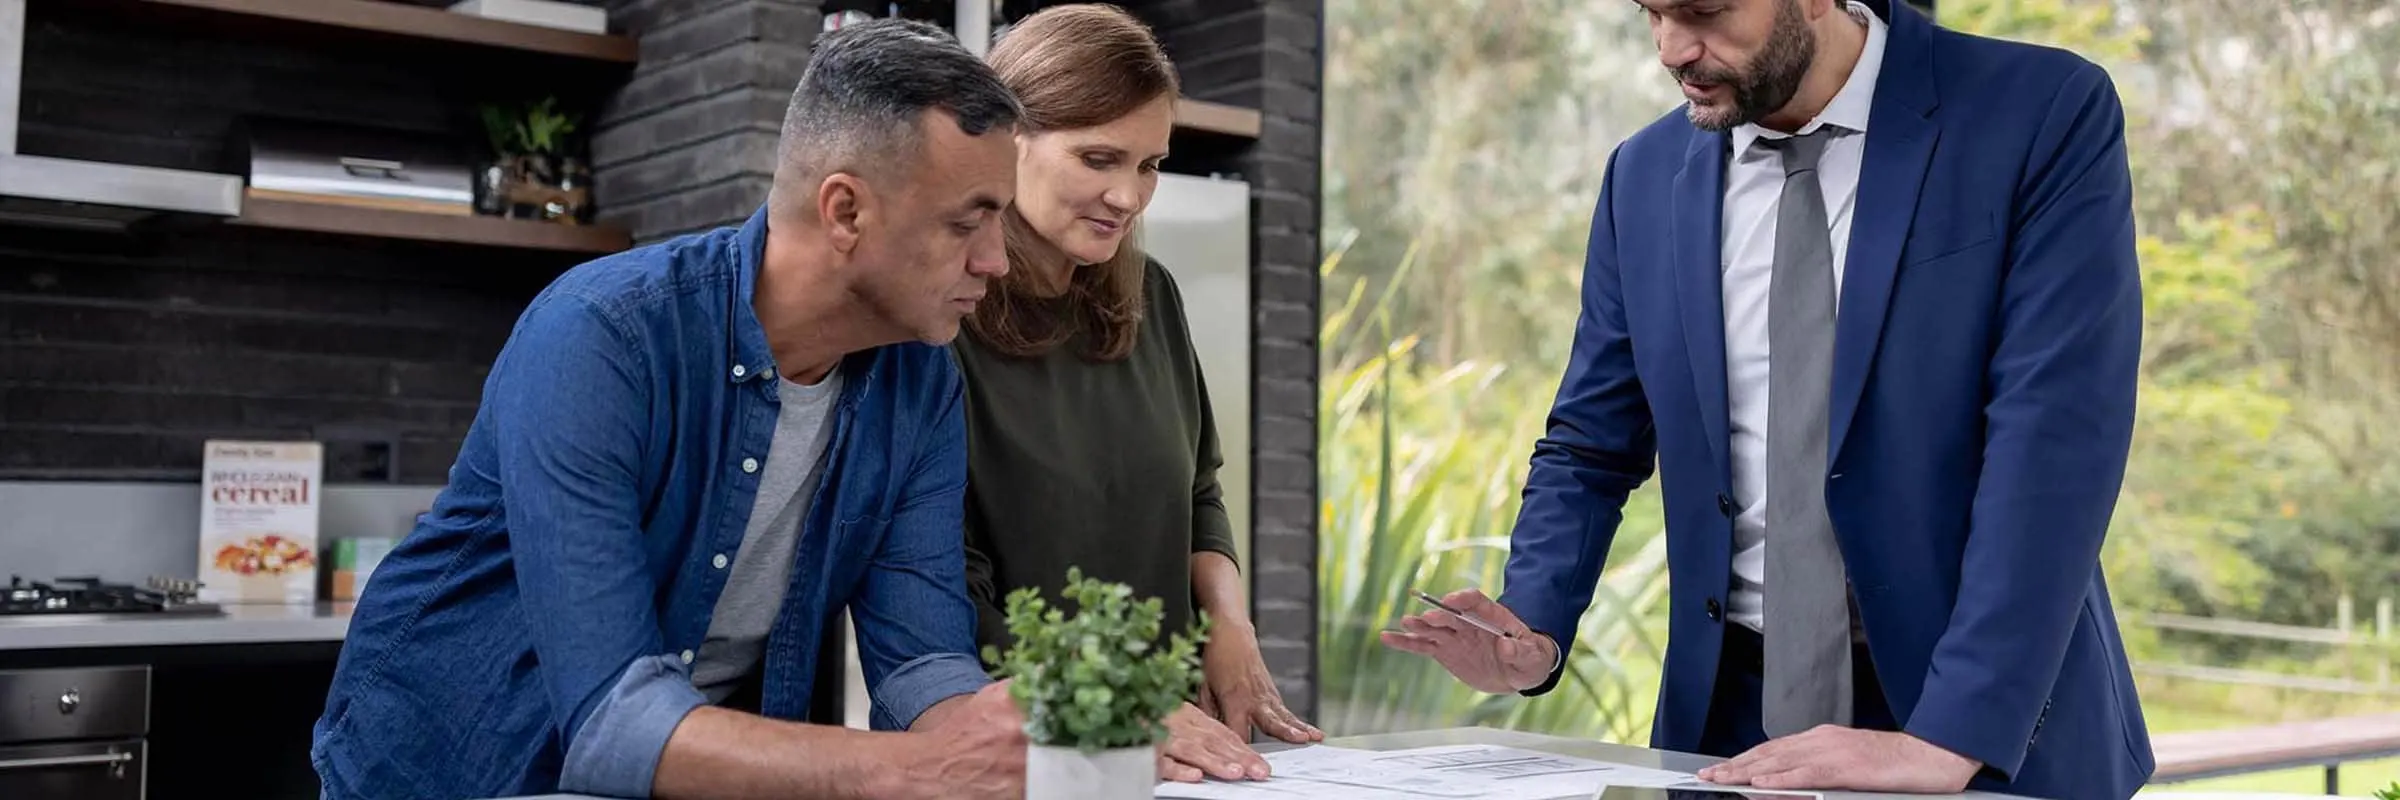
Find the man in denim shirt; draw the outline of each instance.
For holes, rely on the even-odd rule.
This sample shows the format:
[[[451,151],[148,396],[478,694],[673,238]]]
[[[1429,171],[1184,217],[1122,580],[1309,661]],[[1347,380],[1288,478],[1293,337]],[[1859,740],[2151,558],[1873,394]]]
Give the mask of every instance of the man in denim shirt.
[[[684,236],[573,268],[531,301],[492,368],[479,414],[436,505],[386,560],[359,601],[311,755],[329,798],[469,798],[565,791],[624,797],[982,797],[1022,792],[1022,721],[972,653],[975,613],[964,592],[961,520],[965,474],[961,382],[942,349],[1005,263],[999,216],[1013,197],[1015,102],[986,66],[934,27],[878,21],[822,36],[788,109],[768,203],[742,227]],[[826,627],[844,609],[853,617],[876,731],[802,724]]]

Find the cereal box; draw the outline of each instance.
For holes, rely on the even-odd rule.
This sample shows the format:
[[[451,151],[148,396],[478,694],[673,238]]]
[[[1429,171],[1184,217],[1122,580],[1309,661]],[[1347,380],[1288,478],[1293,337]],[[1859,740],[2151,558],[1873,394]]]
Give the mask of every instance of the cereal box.
[[[310,603],[316,599],[319,504],[322,487],[322,445],[315,442],[264,442],[208,440],[203,465],[199,579],[202,583],[199,600],[220,603]]]

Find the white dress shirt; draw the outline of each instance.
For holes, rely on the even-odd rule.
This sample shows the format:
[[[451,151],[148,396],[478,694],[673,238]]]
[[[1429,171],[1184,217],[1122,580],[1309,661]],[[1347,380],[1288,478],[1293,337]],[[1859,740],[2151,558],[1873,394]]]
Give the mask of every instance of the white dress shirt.
[[[1734,548],[1727,614],[1735,623],[1763,631],[1763,588],[1765,579],[1766,461],[1769,371],[1769,288],[1774,256],[1778,209],[1784,181],[1780,152],[1755,145],[1761,138],[1784,138],[1788,135],[1750,123],[1734,128],[1722,209],[1721,265],[1729,410],[1732,496],[1740,510],[1734,521]],[[1848,2],[1847,11],[1866,28],[1866,43],[1847,81],[1818,116],[1799,130],[1802,135],[1826,126],[1834,128],[1817,167],[1830,227],[1836,293],[1841,287],[1872,100],[1885,48],[1886,24],[1862,3]]]

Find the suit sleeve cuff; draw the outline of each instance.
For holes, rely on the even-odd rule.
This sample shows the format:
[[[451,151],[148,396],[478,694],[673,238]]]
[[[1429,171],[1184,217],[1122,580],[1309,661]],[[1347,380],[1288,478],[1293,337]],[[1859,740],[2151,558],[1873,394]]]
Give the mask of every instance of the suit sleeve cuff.
[[[2018,772],[2029,748],[2032,734],[2001,720],[2001,715],[1993,715],[1988,708],[1971,708],[1952,700],[1956,695],[1928,691],[1903,727],[1904,732],[1926,742],[1982,764],[1980,771],[2006,781]],[[2031,725],[2037,731],[2044,708]]]
[[[1573,645],[1577,619],[1570,617],[1560,618],[1540,612],[1551,605],[1538,599],[1529,599],[1523,595],[1505,594],[1496,601],[1518,616],[1534,634],[1550,639],[1555,648],[1553,665],[1542,683],[1519,692],[1521,696],[1532,697],[1544,695],[1556,688],[1564,674],[1565,655]]]
[[[871,692],[873,698],[871,722],[875,730],[906,730],[925,711],[941,701],[960,695],[971,694],[992,682],[982,668],[978,658],[960,653],[938,653],[920,657],[902,664]]]
[[[1564,677],[1566,644],[1538,629],[1530,629],[1534,635],[1541,636],[1551,641],[1555,647],[1553,663],[1543,681],[1536,685],[1518,692],[1519,696],[1534,697],[1546,694],[1554,690]]]
[[[707,702],[693,686],[683,664],[675,656],[663,655],[635,659],[582,724],[567,752],[559,786],[564,791],[615,797],[649,797],[659,759],[670,736],[689,712]]]

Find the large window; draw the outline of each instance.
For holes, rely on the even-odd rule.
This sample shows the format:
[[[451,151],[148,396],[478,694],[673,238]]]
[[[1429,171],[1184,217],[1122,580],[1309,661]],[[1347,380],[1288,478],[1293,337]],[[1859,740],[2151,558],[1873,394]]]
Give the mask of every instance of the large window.
[[[2254,3],[2203,0],[1941,0],[1939,21],[1952,28],[2065,47],[2109,68],[2127,109],[2146,297],[2145,355],[2135,450],[2104,560],[2154,732],[2224,728],[2400,708],[2392,602],[2400,599],[2400,333],[2400,39],[2400,8],[2385,0]],[[1681,102],[1656,60],[1644,18],[1631,4],[1562,0],[1327,0],[1321,623],[1322,725],[1340,734],[1475,723],[1637,742],[1647,740],[1664,635],[1664,557],[1655,485],[1635,496],[1560,691],[1536,700],[1475,694],[1420,658],[1383,649],[1374,635],[1408,612],[1408,589],[1498,588],[1521,482],[1570,344],[1584,239],[1605,158],[1619,140]],[[2299,770],[2177,787],[2317,790],[2320,776]],[[2344,783],[2355,790],[2400,779],[2400,762],[2350,765]]]

